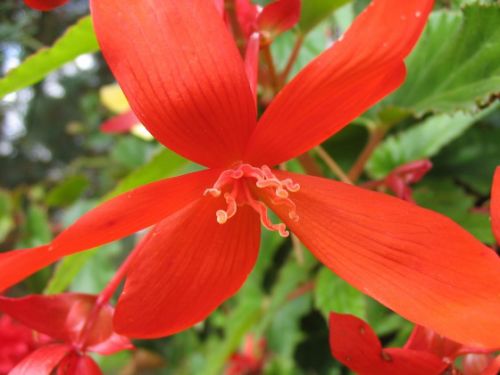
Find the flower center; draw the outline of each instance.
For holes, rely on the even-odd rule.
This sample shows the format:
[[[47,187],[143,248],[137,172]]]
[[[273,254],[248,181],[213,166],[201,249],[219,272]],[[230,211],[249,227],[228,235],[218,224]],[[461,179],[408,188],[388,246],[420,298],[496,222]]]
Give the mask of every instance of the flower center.
[[[297,222],[299,218],[296,212],[296,205],[289,197],[290,192],[296,192],[300,189],[300,185],[289,179],[280,180],[274,175],[269,167],[265,165],[260,168],[254,167],[248,164],[241,164],[233,169],[223,171],[213,186],[205,190],[204,195],[210,195],[214,197],[220,197],[222,193],[227,205],[226,210],[219,210],[215,213],[218,224],[224,224],[235,215],[239,206],[247,205],[254,209],[259,215],[263,226],[267,229],[273,231],[277,231],[283,237],[287,237],[289,234],[284,223],[275,224],[271,222],[266,205],[261,201],[255,198],[250,189],[249,180],[255,180],[255,187],[266,190],[271,194],[271,202],[276,205],[284,205],[288,207],[289,218]]]

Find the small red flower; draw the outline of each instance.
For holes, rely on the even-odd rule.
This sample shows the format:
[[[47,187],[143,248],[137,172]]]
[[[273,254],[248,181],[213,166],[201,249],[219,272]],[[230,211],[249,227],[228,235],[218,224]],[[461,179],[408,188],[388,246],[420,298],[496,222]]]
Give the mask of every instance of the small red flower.
[[[300,18],[301,8],[301,0],[277,0],[262,8],[262,7],[253,4],[251,0],[235,0],[236,13],[240,27],[245,37],[249,38],[253,33],[257,32],[262,36],[264,43],[269,43],[278,35],[290,29],[297,24]]]
[[[370,181],[363,185],[364,187],[371,188],[377,188],[382,186],[387,188],[391,191],[398,197],[409,202],[413,202],[411,185],[419,182],[432,167],[432,163],[428,160],[419,160],[417,161],[410,162],[395,168],[385,179],[374,181]]]
[[[412,334],[403,348],[383,348],[373,329],[365,322],[353,315],[331,313],[330,318],[330,345],[333,357],[360,375],[436,375],[447,373],[469,375],[496,375],[500,368],[500,358],[490,355],[495,350],[485,350],[480,348],[468,347],[448,339],[423,326],[415,326]],[[462,371],[458,373],[453,364],[458,356],[464,356],[462,364]]]
[[[117,331],[132,337],[157,337],[179,332],[202,320],[240,288],[256,262],[259,246],[261,225],[286,237],[289,228],[320,261],[354,286],[406,317],[457,341],[487,347],[500,345],[500,261],[495,253],[449,219],[396,198],[330,180],[285,172],[270,168],[303,153],[330,137],[383,97],[396,89],[405,79],[404,59],[415,45],[433,5],[433,0],[375,0],[356,20],[343,37],[301,71],[276,97],[258,121],[255,100],[236,46],[213,2],[204,0],[90,1],[94,25],[105,57],[138,118],[162,144],[208,169],[147,185],[110,200],[85,215],[47,246],[0,254],[0,290],[65,256],[109,242],[154,225],[140,245],[130,264],[124,289],[119,299],[114,320]],[[266,209],[274,211],[283,223],[272,223]]]
[[[59,374],[100,374],[101,372],[97,365],[86,353],[91,352],[108,355],[124,350],[133,348],[129,338],[116,334],[113,330],[112,319],[114,310],[108,303],[100,307],[97,296],[82,294],[68,293],[66,294],[48,296],[34,295],[16,299],[4,297],[0,297],[0,310],[24,325],[26,330],[34,330],[51,338],[52,342],[42,346],[23,358],[9,374],[14,375],[24,375],[28,374],[49,375],[57,366]]]
[[[245,336],[245,338],[243,347],[240,352],[233,354],[230,360],[229,365],[225,371],[225,375],[255,375],[262,374],[265,362],[266,354],[266,341],[263,339],[257,339],[252,335]]]
[[[65,5],[69,0],[24,0],[25,4],[30,7],[37,10],[44,11],[48,11],[61,6]]]

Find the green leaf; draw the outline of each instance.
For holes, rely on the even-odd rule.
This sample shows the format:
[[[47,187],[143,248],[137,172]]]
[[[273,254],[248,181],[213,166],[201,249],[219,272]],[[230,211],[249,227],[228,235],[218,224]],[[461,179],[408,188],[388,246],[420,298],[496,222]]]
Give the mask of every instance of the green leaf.
[[[22,227],[22,235],[19,237],[23,239],[16,246],[20,248],[29,248],[38,246],[50,242],[52,235],[46,211],[35,203],[29,206],[27,211],[25,221]]]
[[[298,72],[321,53],[325,50],[329,42],[328,37],[328,28],[321,26],[316,28],[304,37],[303,43],[290,75],[289,79],[293,78]],[[292,33],[283,33],[277,37],[271,46],[273,55],[277,67],[280,71],[284,69],[292,52],[297,36]]]
[[[490,190],[495,169],[500,163],[500,128],[494,125],[490,127],[482,122],[480,126],[476,126],[470,129],[461,137],[445,148],[434,161],[434,170],[436,173],[452,175],[463,184],[473,191],[477,192],[486,198],[490,195]],[[495,118],[491,119],[495,122]]]
[[[45,294],[57,294],[65,291],[79,273],[84,265],[94,256],[98,249],[78,253],[66,258],[57,265],[54,273],[44,291]]]
[[[46,198],[46,203],[48,206],[59,207],[64,207],[69,205],[73,203],[81,196],[88,186],[89,182],[87,178],[83,175],[76,175],[68,178],[64,180],[58,185],[51,190],[49,192]]]
[[[2,242],[9,233],[13,227],[14,223],[12,215],[13,207],[11,197],[7,192],[0,190],[0,242]]]
[[[486,105],[493,100],[494,95],[500,93],[500,26],[500,4],[483,5],[476,4],[466,6],[462,11],[449,11],[445,10],[433,13],[423,34],[415,50],[407,60],[408,72],[407,80],[401,88],[384,102],[410,111],[416,114],[422,114],[430,111],[450,113],[459,110],[471,111]]]
[[[72,26],[50,47],[41,49],[22,62],[21,65],[7,73],[6,76],[0,79],[0,98],[12,92],[19,90],[35,83],[43,79],[46,75],[82,54],[96,52],[99,48],[94,33],[90,16],[79,19],[76,24]]]
[[[479,119],[490,113],[491,109],[477,113],[475,115],[459,113],[450,116],[445,114],[434,116],[421,123],[415,125],[409,129],[387,138],[382,142],[372,155],[367,164],[366,170],[371,177],[379,179],[384,177],[395,168],[411,161],[422,159],[429,158],[435,155],[446,145],[458,137],[462,134]]]
[[[146,162],[147,151],[150,145],[146,141],[139,139],[134,136],[130,135],[121,137],[113,148],[111,152],[111,158],[126,167],[131,169],[138,168]]]
[[[352,314],[357,316],[362,319],[366,320],[366,300],[365,295],[334,274],[328,269],[324,267],[320,271],[317,276],[314,292],[314,298],[315,306],[322,312],[326,319],[332,311],[339,313]]]
[[[473,211],[474,205],[476,198],[468,193],[461,187],[447,179],[428,180],[418,186],[414,191],[413,197],[419,205],[441,213],[451,218],[483,242],[491,244],[495,243],[488,214]]]
[[[135,170],[121,181],[118,184],[103,200],[104,201],[130,190],[148,183],[177,174],[180,170],[188,164],[187,160],[175,153],[167,149],[162,148],[162,150],[157,154],[147,163],[141,167]]]
[[[225,317],[226,325],[224,338],[220,341],[212,342],[212,345],[207,345],[207,353],[206,364],[201,374],[206,375],[212,375],[221,374],[223,368],[231,354],[235,351],[242,342],[245,335],[249,330],[258,320],[262,310],[259,298],[255,299],[247,299],[236,307],[229,315]]]
[[[318,24],[327,17],[334,11],[352,0],[307,0],[302,2],[302,6],[301,17],[299,24],[300,28],[304,34],[310,31]]]

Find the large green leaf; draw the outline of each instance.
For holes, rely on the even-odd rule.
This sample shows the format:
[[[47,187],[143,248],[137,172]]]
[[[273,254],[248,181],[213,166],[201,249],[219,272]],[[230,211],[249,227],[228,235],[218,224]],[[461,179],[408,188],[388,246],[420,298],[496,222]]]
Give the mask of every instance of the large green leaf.
[[[417,203],[422,206],[441,213],[451,218],[483,242],[491,244],[495,242],[491,228],[491,224],[487,213],[476,212],[473,210],[475,203],[475,197],[469,194],[461,187],[457,185],[450,179],[429,179],[415,189],[413,195]]]
[[[500,5],[476,5],[466,5],[462,11],[449,11],[445,10],[433,13],[423,34],[415,50],[407,60],[408,77],[404,85],[384,102],[421,115],[429,111],[450,113],[459,110],[473,110],[493,100],[494,95],[500,93],[500,20]]]
[[[307,0],[302,2],[302,6],[301,17],[299,24],[300,29],[305,33],[310,31],[320,22],[328,16],[335,10],[352,0]]]
[[[43,79],[46,75],[82,54],[96,52],[99,48],[93,29],[91,18],[88,16],[79,20],[76,24],[71,27],[50,47],[41,49],[22,62],[20,66],[8,72],[6,76],[0,79],[0,98],[12,92],[19,90],[35,83]]]
[[[58,207],[62,207],[67,206],[73,203],[81,196],[88,186],[89,182],[86,176],[82,175],[76,175],[68,177],[48,192],[46,199],[46,204],[49,206]]]
[[[431,117],[422,123],[417,124],[407,130],[391,136],[385,139],[381,145],[377,148],[368,162],[366,169],[370,176],[374,178],[383,178],[395,168],[408,162],[421,159],[429,158],[435,155],[446,145],[458,137],[478,120],[493,110],[496,106],[473,115],[460,113],[449,115],[444,114]]]
[[[452,175],[469,189],[480,194],[484,198],[489,197],[494,172],[496,167],[500,164],[500,127],[493,125],[498,122],[499,115],[497,111],[497,116],[491,116],[492,123],[488,124],[486,120],[480,126],[471,128],[461,137],[445,148],[434,161],[434,173],[444,175]]]
[[[331,272],[328,268],[323,267],[318,274],[314,291],[314,299],[315,305],[323,314],[327,319],[331,311],[339,313],[352,314],[357,316],[362,319],[366,319],[366,299],[365,295]]]

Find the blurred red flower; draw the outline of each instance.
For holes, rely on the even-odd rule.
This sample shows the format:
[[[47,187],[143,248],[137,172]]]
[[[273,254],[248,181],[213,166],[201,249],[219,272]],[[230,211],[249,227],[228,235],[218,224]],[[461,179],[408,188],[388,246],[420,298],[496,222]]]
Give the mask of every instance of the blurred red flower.
[[[36,374],[41,375],[50,375],[56,367],[61,374],[101,374],[99,367],[87,353],[92,352],[104,355],[109,355],[124,350],[133,348],[129,339],[114,332],[112,325],[113,308],[107,304],[100,305],[97,296],[82,294],[68,293],[65,294],[45,296],[39,295],[32,295],[22,298],[15,298],[0,297],[0,310],[12,318],[19,322],[14,331],[10,328],[11,336],[1,328],[0,333],[0,339],[4,334],[11,338],[11,350],[16,352],[15,362],[9,364],[15,366],[9,374],[16,375]],[[33,331],[40,333],[44,338],[35,342],[33,338]],[[2,338],[0,342],[0,367],[4,351]],[[28,341],[28,333],[32,339]]]

